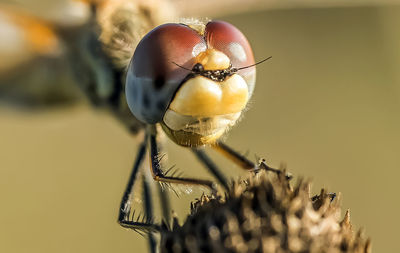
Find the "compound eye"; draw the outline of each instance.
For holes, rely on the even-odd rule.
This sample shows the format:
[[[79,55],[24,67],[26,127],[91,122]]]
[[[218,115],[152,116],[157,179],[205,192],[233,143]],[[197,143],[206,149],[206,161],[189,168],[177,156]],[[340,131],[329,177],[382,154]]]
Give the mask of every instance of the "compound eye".
[[[191,72],[186,69],[191,69],[195,63],[195,57],[202,51],[206,50],[207,46],[203,37],[194,30],[182,24],[164,24],[152,30],[141,40],[136,49],[127,72],[126,89],[126,95],[129,107],[134,115],[143,122],[151,124],[162,121],[162,118],[173,96],[184,78]]]
[[[213,48],[218,50],[222,52],[229,57],[231,61],[232,67],[238,68],[248,66],[254,64],[254,57],[249,43],[244,35],[234,26],[226,22],[222,21],[210,21],[206,26],[205,33],[205,37],[209,48]]]
[[[180,81],[187,75],[187,71],[173,64],[173,62],[177,63],[182,66],[190,69],[194,63],[194,58],[201,50],[205,50],[206,46],[202,37],[194,30],[182,24],[165,24],[154,29],[146,35],[138,45],[135,51],[130,68],[134,75],[138,77],[146,77],[154,80],[156,88],[164,83],[159,81],[161,79],[165,81],[176,80]]]
[[[231,66],[234,68],[239,68],[249,66],[255,64],[253,53],[249,43],[244,35],[234,26],[226,22],[222,21],[211,21],[206,25],[205,34],[205,38],[209,48],[212,48],[222,52],[230,59]],[[249,97],[251,97],[254,89],[256,72],[255,67],[245,68],[246,69],[239,70],[238,74],[242,76],[245,80],[248,86]]]

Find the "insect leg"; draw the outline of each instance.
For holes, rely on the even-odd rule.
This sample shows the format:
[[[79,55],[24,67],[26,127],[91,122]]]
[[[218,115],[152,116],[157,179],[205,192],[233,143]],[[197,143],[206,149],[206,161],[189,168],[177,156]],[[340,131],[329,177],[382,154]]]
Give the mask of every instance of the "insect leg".
[[[143,176],[143,196],[145,207],[145,212],[146,222],[152,222],[153,212],[153,208],[151,194],[149,183],[145,176]],[[148,236],[148,241],[151,253],[155,253],[156,251],[156,240],[154,237],[153,233],[149,233]]]
[[[157,184],[156,186],[158,191],[161,210],[162,212],[162,218],[163,222],[167,225],[169,225],[172,220],[171,218],[171,214],[172,214],[169,195],[168,193],[169,191],[164,188],[161,184]],[[162,144],[161,146],[162,142],[158,142],[158,147],[161,151],[163,149]],[[160,160],[162,159],[161,157]]]
[[[222,142],[217,142],[211,147],[242,168],[246,170],[257,170],[257,165],[245,157]]]
[[[170,202],[168,194],[168,191],[167,191],[160,186],[162,185],[158,185],[157,187],[159,191],[160,200],[162,209],[162,212],[163,218],[166,224],[169,224],[171,220],[171,209]]]
[[[148,129],[148,137],[150,145],[150,156],[151,172],[154,180],[164,183],[169,184],[176,184],[197,185],[201,185],[205,186],[209,188],[214,192],[216,192],[216,185],[212,181],[192,178],[185,178],[169,176],[166,176],[161,169],[161,165],[159,159],[159,153],[157,145],[156,136],[157,133],[154,125],[150,125]]]
[[[261,169],[274,172],[275,173],[279,175],[282,171],[271,167],[266,164],[264,159],[263,159],[259,165],[257,165],[245,157],[222,142],[216,142],[212,147],[227,158],[232,161],[238,165],[243,169],[255,172],[259,171]],[[285,175],[287,179],[291,179],[293,177],[289,174]]]
[[[193,153],[195,154],[199,161],[203,163],[206,167],[214,176],[221,184],[226,190],[229,190],[229,185],[224,175],[222,174],[217,166],[211,159],[203,150],[195,148],[192,148]]]
[[[131,197],[133,187],[136,180],[138,171],[143,161],[146,151],[146,140],[140,145],[138,153],[130,176],[124,193],[121,202],[119,211],[118,222],[122,227],[129,228],[137,231],[139,230],[148,232],[159,231],[160,229],[159,225],[153,224],[149,222],[136,220],[136,221],[130,219],[131,203],[130,197]]]

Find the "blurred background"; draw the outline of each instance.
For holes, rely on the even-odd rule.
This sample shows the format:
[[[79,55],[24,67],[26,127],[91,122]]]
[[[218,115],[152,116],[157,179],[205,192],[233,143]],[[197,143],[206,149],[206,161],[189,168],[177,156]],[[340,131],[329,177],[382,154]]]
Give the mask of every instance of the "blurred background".
[[[249,151],[249,159],[257,156],[266,158],[269,164],[277,167],[283,162],[296,177],[313,178],[312,192],[317,194],[322,186],[333,192],[341,192],[343,211],[350,209],[354,229],[363,228],[372,241],[373,252],[400,252],[400,247],[397,243],[400,207],[397,184],[400,173],[400,59],[400,7],[386,1],[384,6],[374,5],[374,1],[367,1],[369,5],[359,5],[359,1],[344,5],[340,3],[323,6],[314,1],[308,6],[288,0],[284,7],[259,1],[251,2],[251,8],[238,8],[238,2],[210,8],[210,15],[204,7],[196,9],[188,4],[179,6],[180,15],[209,16],[230,22],[242,30],[252,45],[257,61],[272,55],[272,60],[257,66],[257,85],[250,107],[244,118],[230,133],[226,142],[241,152]],[[17,106],[1,106],[0,114],[0,252],[146,252],[147,246],[145,239],[132,231],[123,229],[116,223],[119,203],[139,144],[109,112],[95,109],[84,101],[71,106],[43,108],[39,110],[22,110]],[[165,144],[169,165],[176,164],[185,174],[206,178],[211,177],[187,150],[169,142]],[[193,189],[192,193],[182,195],[178,198],[171,194],[174,209],[182,221],[189,210],[190,201],[201,195],[202,190]],[[237,167],[209,150],[210,154],[227,174],[235,178],[245,175]],[[1,58],[3,63],[12,58]]]

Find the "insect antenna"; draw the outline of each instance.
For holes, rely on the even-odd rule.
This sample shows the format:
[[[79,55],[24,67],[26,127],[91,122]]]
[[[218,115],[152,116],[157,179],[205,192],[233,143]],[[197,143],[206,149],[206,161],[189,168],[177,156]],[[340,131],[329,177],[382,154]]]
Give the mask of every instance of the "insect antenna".
[[[172,63],[181,68],[189,71],[192,72],[192,70],[180,65],[175,62],[172,61]]]
[[[236,71],[252,67],[262,63],[272,58],[272,56],[270,56],[254,64],[247,66],[239,68],[233,68],[234,71],[236,72]]]

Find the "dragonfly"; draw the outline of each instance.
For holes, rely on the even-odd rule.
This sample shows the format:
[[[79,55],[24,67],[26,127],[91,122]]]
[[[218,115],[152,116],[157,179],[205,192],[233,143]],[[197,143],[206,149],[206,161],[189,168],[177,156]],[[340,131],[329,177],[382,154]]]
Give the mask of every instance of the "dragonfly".
[[[144,132],[127,186],[123,194],[118,213],[118,223],[123,227],[147,233],[152,253],[156,251],[156,242],[152,233],[161,231],[164,225],[155,223],[151,218],[154,214],[148,182],[143,182],[146,219],[136,219],[132,213],[133,188],[147,152],[150,160],[150,171],[153,179],[163,185],[196,185],[206,187],[213,193],[218,192],[217,184],[212,180],[176,176],[162,166],[158,136],[163,131],[175,144],[189,148],[222,187],[229,189],[229,183],[221,171],[201,147],[208,146],[217,151],[245,170],[256,171],[261,167],[219,140],[240,120],[254,91],[256,73],[255,66],[268,58],[256,63],[250,44],[243,33],[233,25],[224,21],[188,19],[175,23],[167,22],[174,16],[163,11],[168,2],[159,1],[157,5],[131,1],[111,1],[85,2],[66,1],[65,13],[58,13],[56,21],[11,5],[5,5],[0,12],[0,33],[3,40],[0,45],[0,55],[3,60],[0,66],[0,102],[33,108],[61,105],[73,103],[84,97],[95,107],[109,110],[126,128],[133,135]],[[170,209],[166,191],[160,191],[163,216],[168,220]],[[74,18],[68,19],[72,14]]]

